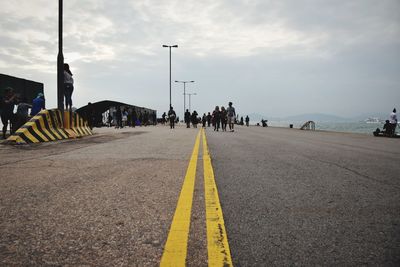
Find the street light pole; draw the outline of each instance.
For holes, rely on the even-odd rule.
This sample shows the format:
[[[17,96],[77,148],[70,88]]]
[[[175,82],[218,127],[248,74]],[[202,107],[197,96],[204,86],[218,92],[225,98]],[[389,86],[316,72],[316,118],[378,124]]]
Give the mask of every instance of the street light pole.
[[[176,81],[178,80],[174,81],[178,83],[183,83],[184,85],[184,94],[183,92],[184,98],[184,110],[183,114],[185,114],[186,110],[186,98],[185,87],[186,83],[193,83],[196,81]]]
[[[191,95],[197,95],[197,93],[189,93],[186,95],[189,95],[189,111],[191,114]]]
[[[59,0],[59,47],[57,61],[57,106],[59,110],[63,113],[64,107],[64,71],[63,42],[63,0]]]
[[[170,109],[172,105],[171,102],[171,88],[172,84],[171,77],[171,48],[178,48],[178,45],[163,45],[163,47],[165,47],[169,48],[169,60],[170,74],[169,72],[170,76],[170,81],[169,85],[170,83],[169,98],[169,105]]]

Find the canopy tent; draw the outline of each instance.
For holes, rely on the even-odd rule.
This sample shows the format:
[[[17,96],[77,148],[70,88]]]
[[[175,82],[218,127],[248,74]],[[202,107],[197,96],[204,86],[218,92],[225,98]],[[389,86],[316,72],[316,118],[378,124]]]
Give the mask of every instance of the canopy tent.
[[[88,104],[78,109],[77,110],[76,112],[84,118],[89,120],[89,117],[95,118],[94,121],[95,119],[94,125],[98,125],[102,123],[101,122],[102,114],[109,110],[113,107],[114,108],[121,107],[128,110],[132,111],[134,110],[138,116],[146,111],[147,111],[148,114],[156,114],[156,110],[150,109],[129,104],[121,102],[108,100],[104,100],[97,102]],[[91,114],[91,116],[88,115]]]

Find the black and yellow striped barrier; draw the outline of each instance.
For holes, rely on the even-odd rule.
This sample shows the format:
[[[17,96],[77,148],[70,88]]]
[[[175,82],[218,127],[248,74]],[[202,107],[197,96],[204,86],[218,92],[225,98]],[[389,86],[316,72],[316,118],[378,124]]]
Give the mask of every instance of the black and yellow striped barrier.
[[[88,123],[76,113],[66,111],[64,114],[64,129],[66,129],[69,133],[70,131],[71,138],[76,137],[81,137],[89,135],[92,135],[92,132],[88,125]]]
[[[88,135],[92,135],[92,133],[85,121],[76,114],[66,111],[63,118],[61,111],[54,109],[50,110],[43,110],[33,117],[6,140],[10,143],[20,144],[44,142],[68,139],[73,138],[80,137]]]

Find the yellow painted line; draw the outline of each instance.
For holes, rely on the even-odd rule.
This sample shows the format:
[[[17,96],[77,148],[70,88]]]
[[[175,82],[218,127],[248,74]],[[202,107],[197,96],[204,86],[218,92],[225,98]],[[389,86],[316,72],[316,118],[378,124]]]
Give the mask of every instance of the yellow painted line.
[[[186,264],[187,248],[189,232],[194,189],[199,147],[201,131],[197,135],[194,147],[184,181],[171,226],[160,264],[161,267],[167,266],[176,267],[185,266]]]
[[[225,228],[222,210],[220,203],[213,170],[207,144],[206,136],[203,129],[203,155],[204,177],[205,196],[206,216],[207,237],[208,257],[208,266],[225,266],[233,266],[231,256],[226,230]]]

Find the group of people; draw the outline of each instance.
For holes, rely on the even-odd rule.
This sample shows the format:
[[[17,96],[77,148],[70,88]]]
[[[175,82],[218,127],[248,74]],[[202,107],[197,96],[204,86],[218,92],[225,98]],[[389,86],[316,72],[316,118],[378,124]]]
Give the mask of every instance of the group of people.
[[[45,101],[43,93],[39,93],[35,99],[33,99],[32,103],[28,103],[25,97],[21,97],[20,95],[15,93],[13,88],[7,87],[4,91],[4,95],[0,99],[0,115],[3,126],[2,131],[2,136],[5,140],[7,130],[10,125],[10,134],[12,134],[23,125],[30,119],[30,117],[34,116],[38,113],[43,109],[45,109]],[[17,106],[16,114],[14,112],[15,106]]]
[[[236,118],[236,113],[235,109],[232,104],[233,103],[229,101],[227,109],[223,106],[222,105],[220,109],[217,105],[211,115],[211,122],[214,128],[214,131],[219,131],[220,127],[222,131],[227,131],[226,127],[229,125],[229,130],[234,133],[234,126]],[[202,117],[204,118],[205,113]],[[205,126],[204,124],[203,122],[203,126]]]
[[[395,136],[395,130],[397,126],[398,122],[396,110],[396,108],[394,108],[392,112],[389,116],[389,120],[386,120],[384,125],[383,127],[383,131],[381,131],[378,127],[374,133],[375,136],[381,135],[391,137]]]
[[[134,109],[129,109],[118,107],[116,107],[116,111],[113,118],[111,111],[108,115],[107,122],[107,126],[110,127],[114,124],[116,129],[120,128],[129,127],[141,126],[156,125],[157,121],[156,112],[150,113],[146,110],[142,113],[143,112],[138,112]]]
[[[187,108],[186,111],[184,115],[184,121],[186,124],[187,128],[190,128],[190,123],[192,123],[193,127],[196,128],[197,128],[197,124],[199,123],[198,113],[195,111],[194,110],[191,114]]]
[[[236,121],[236,111],[231,102],[229,102],[227,108],[223,107],[216,106],[213,112],[208,112],[207,116],[205,112],[202,117],[198,117],[199,114],[195,111],[191,112],[187,109],[184,115],[184,121],[187,128],[190,128],[191,123],[195,129],[200,122],[204,128],[207,124],[208,127],[213,126],[215,131],[219,131],[220,129],[223,131],[227,131],[227,127],[229,124],[229,129],[232,133],[234,130],[234,125]],[[165,112],[162,116],[162,121],[163,123],[169,120],[171,129],[175,128],[175,122],[179,121],[174,110],[172,106],[168,112],[168,116]],[[248,116],[246,123],[248,126]]]

